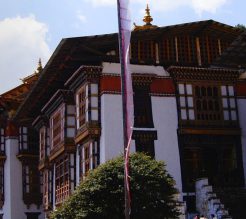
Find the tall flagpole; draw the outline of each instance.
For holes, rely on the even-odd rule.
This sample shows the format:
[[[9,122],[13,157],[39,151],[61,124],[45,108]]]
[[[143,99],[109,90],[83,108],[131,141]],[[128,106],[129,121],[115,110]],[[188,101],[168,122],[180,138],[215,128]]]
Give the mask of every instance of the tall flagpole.
[[[132,121],[131,114],[133,110],[129,109],[132,107],[131,100],[132,92],[131,75],[127,66],[128,62],[128,52],[130,41],[129,35],[130,31],[130,26],[128,23],[130,22],[127,17],[128,10],[127,9],[128,4],[128,0],[120,1],[122,0],[117,0],[118,17],[119,35],[118,33],[119,41],[119,51],[120,51],[119,55],[121,66],[121,87],[122,101],[123,123],[123,133],[124,155],[124,184],[125,206],[125,219],[130,219],[130,194],[128,170],[129,149],[131,137],[131,131]]]

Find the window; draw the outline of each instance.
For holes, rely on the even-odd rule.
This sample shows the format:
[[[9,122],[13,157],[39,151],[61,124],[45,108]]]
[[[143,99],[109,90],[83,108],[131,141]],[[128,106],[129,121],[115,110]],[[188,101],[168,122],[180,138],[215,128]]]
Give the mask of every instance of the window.
[[[149,91],[149,87],[145,86],[146,87],[138,86],[134,86],[134,127],[145,127],[152,128],[154,127],[152,115],[152,108],[151,97]]]
[[[151,60],[155,60],[155,55],[156,51],[155,44],[153,41],[139,41],[138,44],[139,60],[142,61]]]
[[[55,112],[51,117],[50,124],[51,144],[51,148],[57,147],[62,141],[64,137],[64,106],[63,106]]]
[[[56,114],[53,119],[52,135],[53,137],[53,146],[54,146],[58,145],[61,141],[61,114],[60,112]]]
[[[47,209],[49,204],[49,197],[48,184],[48,180],[49,174],[48,176],[48,171],[46,170],[43,174],[43,204],[45,209]]]
[[[152,139],[144,138],[140,138],[135,140],[136,148],[136,152],[141,152],[145,153],[153,158],[155,157],[154,140]]]
[[[23,167],[23,193],[25,194],[32,193],[30,194],[35,194],[40,193],[40,178],[38,169],[36,164],[23,164],[22,169]]]
[[[76,123],[77,129],[80,129],[86,122],[90,122],[93,121],[97,122],[99,118],[99,114],[98,110],[99,106],[98,99],[98,84],[96,83],[90,83],[81,87],[76,94]]]
[[[2,128],[0,128],[0,153],[5,153],[5,136],[4,129]]]
[[[46,132],[45,127],[44,127],[40,129],[40,160],[41,160],[45,158],[45,154],[46,138]]]
[[[1,204],[0,208],[2,207],[4,200],[4,162],[0,162],[0,206]]]
[[[27,150],[28,148],[28,131],[27,127],[20,127],[19,130],[19,149],[20,151]]]
[[[38,219],[40,214],[42,213],[36,212],[34,213],[26,213],[27,217],[27,219]]]
[[[195,118],[194,109],[193,94],[192,85],[190,84],[179,84],[178,86],[179,94],[180,112],[182,121],[183,120],[194,120]]]
[[[221,94],[222,98],[223,114],[224,120],[231,120],[236,121],[238,116],[237,115],[236,105],[236,101],[234,93],[234,89],[233,86],[221,86]]]
[[[136,140],[135,141],[136,149],[137,152],[141,152],[145,153],[154,158],[155,157],[155,153],[154,140],[157,140],[157,132],[155,131],[146,131],[134,130],[133,133],[132,139]]]
[[[203,84],[199,85],[194,85],[183,83],[178,84],[179,98],[180,114],[181,120],[187,120],[208,121],[237,120],[237,116],[236,103],[233,86],[216,86]]]
[[[77,116],[77,128],[80,128],[84,123],[85,125],[86,119],[86,88],[84,85],[78,92],[76,96],[76,100]]]
[[[176,56],[175,39],[173,38],[164,38],[160,43],[160,59],[166,62],[174,62],[176,60]]]
[[[70,194],[69,175],[69,160],[67,156],[66,156],[62,158],[55,164],[55,203],[58,204],[62,203],[69,195]]]
[[[94,141],[95,142],[90,142],[85,144],[81,146],[79,150],[80,156],[80,175],[81,179],[86,176],[89,170],[96,168],[99,164],[99,146],[98,142]]]
[[[221,110],[219,94],[219,90],[217,86],[207,86],[203,85],[201,86],[195,86],[195,99],[196,119],[199,120],[214,120],[212,121],[220,120],[222,119],[221,114]]]
[[[44,209],[47,210],[52,206],[50,206],[52,203],[53,196],[52,189],[53,182],[52,178],[53,180],[53,175],[52,171],[48,170],[44,170],[42,179],[43,183],[42,187],[44,188],[42,188],[43,192],[42,190],[43,196],[43,201]]]
[[[39,145],[37,143],[39,139],[38,140],[38,136],[37,131],[31,128],[24,127],[20,127],[19,130],[19,151],[20,153],[25,152],[31,152],[37,154],[39,150]]]

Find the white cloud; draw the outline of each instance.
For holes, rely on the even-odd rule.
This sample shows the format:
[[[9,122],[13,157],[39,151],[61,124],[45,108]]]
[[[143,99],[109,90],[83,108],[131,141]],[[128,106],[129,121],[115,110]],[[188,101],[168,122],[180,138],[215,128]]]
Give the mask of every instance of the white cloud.
[[[135,3],[140,3],[142,7],[146,5],[147,1],[150,5],[152,10],[161,11],[167,11],[172,10],[176,8],[184,6],[193,8],[196,13],[200,15],[200,14],[204,12],[215,13],[217,9],[218,9],[228,2],[230,0],[171,0],[173,1],[167,0],[150,0],[146,1],[140,0],[133,0],[130,2]],[[90,2],[95,6],[102,6],[115,5],[116,1],[117,0],[86,0],[84,1]]]
[[[92,5],[96,6],[100,6],[115,5],[116,4],[116,0],[86,0],[84,1],[92,3]]]
[[[22,17],[18,16],[13,18],[7,18],[3,20],[0,20],[0,72],[1,77],[0,84],[0,94],[12,88],[20,83],[19,79],[29,75],[33,73],[36,68],[39,57],[42,58],[43,63],[47,61],[51,53],[50,49],[47,43],[47,36],[48,30],[47,26],[43,23],[38,22],[34,16],[32,15],[26,17]]]
[[[81,11],[77,11],[77,17],[80,22],[85,23],[87,20],[86,16],[82,14],[82,12]]]
[[[201,13],[206,11],[207,12],[215,13],[217,9],[218,9],[228,2],[228,0],[192,0],[192,5],[195,10],[198,14],[202,14]]]

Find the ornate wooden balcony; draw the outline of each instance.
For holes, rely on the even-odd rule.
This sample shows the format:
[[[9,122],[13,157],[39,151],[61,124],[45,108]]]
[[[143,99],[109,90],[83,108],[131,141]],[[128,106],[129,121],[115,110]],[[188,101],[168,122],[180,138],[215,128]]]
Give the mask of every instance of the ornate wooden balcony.
[[[101,132],[101,128],[98,122],[87,122],[81,127],[77,131],[77,133],[75,139],[75,144],[77,144],[84,140],[84,139],[88,137],[93,138],[98,138],[100,136]]]
[[[44,158],[39,160],[39,166],[38,167],[40,171],[44,169],[45,168],[49,167],[49,161],[48,157],[44,157]]]
[[[64,152],[66,152],[71,153],[76,151],[75,142],[74,144],[74,139],[72,138],[65,138],[65,140],[61,142],[57,145],[51,149],[49,157],[49,161],[51,161],[58,157],[58,156]]]

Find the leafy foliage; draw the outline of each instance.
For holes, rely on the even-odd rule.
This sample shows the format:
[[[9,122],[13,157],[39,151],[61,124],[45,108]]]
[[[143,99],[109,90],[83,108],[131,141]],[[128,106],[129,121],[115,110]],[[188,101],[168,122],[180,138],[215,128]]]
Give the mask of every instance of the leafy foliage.
[[[246,26],[242,24],[237,24],[235,27],[242,30],[246,30]]]
[[[118,219],[124,218],[124,177],[123,158],[122,156],[109,161],[101,165],[96,169],[90,172],[87,177],[78,187],[71,197],[59,208],[52,214],[51,218],[80,219],[84,218],[93,219],[111,218]],[[172,197],[178,192],[174,187],[175,182],[165,169],[165,165],[163,162],[159,162],[146,155],[137,153],[130,156],[130,180],[132,197],[131,198],[131,218],[156,218],[177,218],[179,214],[176,206],[176,202]]]

